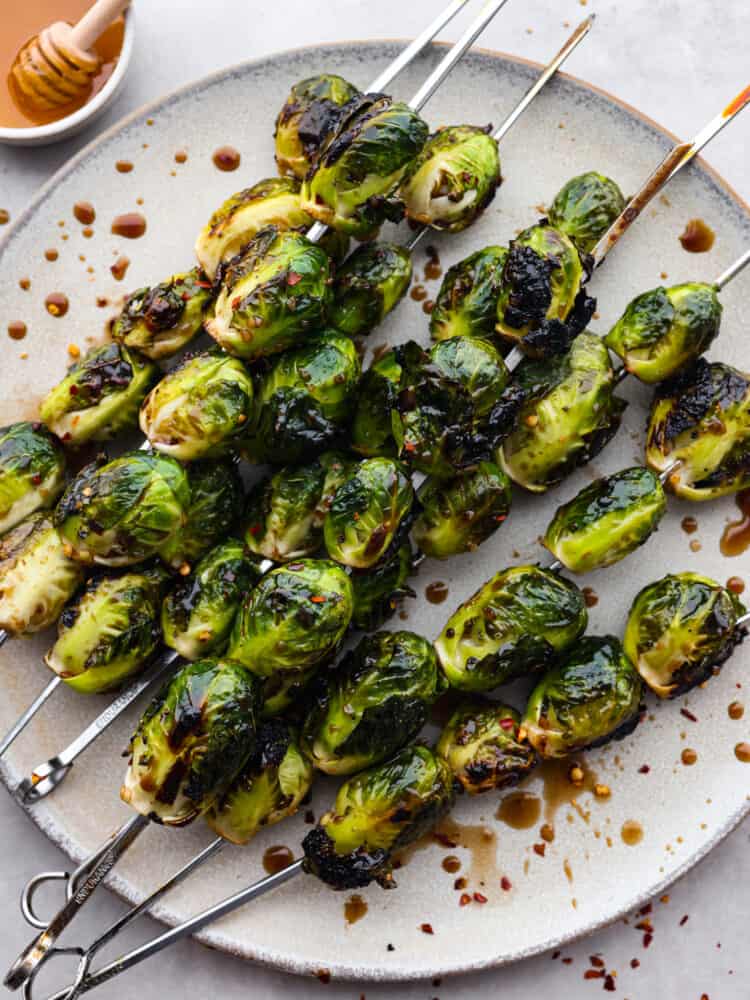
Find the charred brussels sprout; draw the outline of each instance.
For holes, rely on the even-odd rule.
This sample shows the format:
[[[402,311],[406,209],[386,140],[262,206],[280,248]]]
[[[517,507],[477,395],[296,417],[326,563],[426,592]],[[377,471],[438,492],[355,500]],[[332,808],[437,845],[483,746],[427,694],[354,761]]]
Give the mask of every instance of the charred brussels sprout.
[[[37,511],[52,507],[65,486],[65,456],[58,440],[40,423],[20,422],[0,429],[0,536]]]
[[[147,394],[160,376],[159,369],[151,362],[120,344],[114,343],[93,348],[69,368],[67,376],[45,396],[40,405],[40,415],[45,424],[66,444],[76,446],[92,440],[99,441],[107,440],[122,432],[134,429],[137,425],[139,408]]]
[[[211,550],[197,565],[192,575],[178,583],[164,599],[161,610],[161,625],[165,644],[176,651],[187,660],[193,661],[202,657],[220,654],[226,646],[236,614],[244,597],[262,576],[260,569],[239,540],[229,539]]]
[[[463,125],[446,127],[431,135],[409,168],[399,192],[405,206],[407,216],[412,220],[439,230],[459,232],[471,225],[493,200],[501,179],[500,161],[497,142],[490,134],[491,126],[484,128]]]
[[[226,268],[212,317],[205,322],[208,332],[228,353],[250,361],[281,352],[298,344],[306,335],[324,324],[331,299],[329,258],[322,248],[312,243],[300,234],[270,226],[260,231],[240,254]]]
[[[333,888],[341,890],[363,887],[376,880],[383,888],[396,887],[391,870],[394,855],[431,830],[451,808],[455,794],[453,778],[446,763],[426,746],[407,747],[384,763],[368,769],[347,780],[338,791],[334,807],[320,818],[318,825],[308,833],[303,843],[305,869]]]
[[[352,587],[346,572],[334,563],[327,560],[305,560],[272,570],[249,592],[235,621],[229,648],[229,657],[242,663],[255,674],[267,678],[283,672],[307,673],[331,657],[337,650],[350,624],[353,604]]]
[[[585,636],[564,653],[556,666],[544,675],[530,696],[522,722],[522,731],[535,749],[544,758],[563,757],[574,752],[603,745],[614,739],[621,739],[631,733],[638,723],[642,690],[641,680],[635,668],[626,655],[619,640],[612,636]]]
[[[642,589],[636,597],[630,610],[624,638],[624,650],[636,667],[646,685],[661,698],[671,698],[685,693],[708,680],[719,671],[743,637],[743,631],[735,625],[746,610],[740,601],[724,587],[709,578],[692,573],[684,572],[666,576]]]
[[[600,338],[587,332],[577,336],[567,354],[541,361],[525,359],[514,373],[514,384],[523,400],[515,428],[505,439],[498,450],[498,462],[515,483],[532,492],[543,492],[560,482],[576,468],[594,458],[617,432],[626,402],[613,394],[616,382],[609,354]]]
[[[365,459],[355,467],[351,474],[338,488],[325,519],[323,529],[325,546],[330,557],[343,565],[365,570],[374,565],[384,554],[396,535],[403,520],[409,516],[414,500],[414,490],[410,479],[399,463],[387,458]]]
[[[565,184],[556,196],[549,210],[549,222],[570,237],[579,249],[589,254],[625,207],[626,201],[618,185],[611,179],[599,173],[591,171],[574,177]]]
[[[158,647],[161,637],[159,622],[161,599],[168,577],[164,570],[155,568],[148,571],[127,573],[114,577],[96,576],[89,580],[83,592],[67,605],[58,621],[58,638],[45,657],[46,664],[72,688],[83,693],[101,693],[114,689],[144,668]]]
[[[173,459],[159,454],[136,451],[124,455],[102,466],[93,463],[83,468],[65,491],[54,513],[54,522],[61,536],[66,554],[77,561],[112,566],[127,566],[144,560],[156,554],[170,542],[185,523],[191,500],[191,490],[186,471]]]
[[[239,664],[225,660],[204,659],[184,666],[155,698],[145,712],[132,739],[130,763],[121,792],[121,799],[138,812],[157,822],[172,826],[186,825],[213,806],[237,777],[255,750],[260,701],[260,686],[256,678]]]
[[[122,312],[113,325],[112,336],[114,340],[154,360],[171,357],[190,342],[202,328],[204,314],[212,297],[211,284],[197,267],[185,273],[177,274],[162,284],[137,290],[126,298]]]
[[[668,483],[675,494],[684,499],[702,501],[750,488],[750,376],[727,365],[716,363],[709,364],[701,359],[686,373],[660,386],[656,394],[649,420],[646,454],[648,465],[661,474],[671,468]]]
[[[502,284],[503,269],[509,252],[505,247],[489,246],[472,254],[452,267],[446,272],[430,316],[430,331],[433,340],[444,340],[459,336],[470,336],[486,339],[494,339],[498,305]]]
[[[464,701],[452,715],[441,734],[436,751],[445,761],[466,792],[475,794],[514,786],[531,771],[537,762],[536,754],[532,747],[519,736],[520,716],[513,708],[479,699]]]
[[[399,545],[393,545],[377,563],[366,570],[352,570],[350,577],[354,598],[352,626],[363,631],[372,631],[383,625],[394,613],[400,600],[405,597],[416,597],[414,591],[407,585],[407,581],[414,571],[415,565],[415,555],[408,540]]]
[[[445,686],[432,646],[428,641],[411,632],[380,632],[363,638],[355,649],[346,655],[338,666],[323,677],[302,730],[302,750],[319,770],[331,775],[347,775],[382,761],[413,740],[426,721],[428,710]]]
[[[414,541],[424,554],[433,558],[443,559],[460,554],[473,551],[493,534],[507,518],[512,499],[510,479],[492,462],[481,462],[475,470],[448,481],[428,479],[420,490],[419,499],[422,508],[416,520],[413,531]]]
[[[403,247],[388,243],[372,243],[359,246],[337,271],[333,286],[333,302],[330,312],[330,320],[335,327],[351,337],[368,335],[401,300],[407,291],[412,275],[411,253]]]
[[[531,565],[504,569],[487,582],[452,615],[435,643],[441,665],[451,686],[465,691],[487,691],[516,678],[544,669],[552,655],[566,649],[584,633],[588,621],[584,597],[576,586],[553,572]]]
[[[83,579],[82,568],[66,555],[64,545],[53,523],[52,517],[36,511],[0,538],[0,628],[15,636],[30,634],[43,630],[54,624],[64,607]]]
[[[405,103],[395,102],[383,95],[368,94],[356,97],[343,108],[335,130],[327,136],[317,160],[302,184],[302,207],[317,220],[358,239],[372,238],[384,220],[398,221],[403,216],[403,205],[394,195],[407,169],[427,141],[428,127],[421,117]]]
[[[355,404],[355,391],[359,383],[361,367],[356,348],[351,339],[335,331],[329,330],[308,338],[304,346],[282,355],[259,383],[256,400],[256,417],[248,447],[255,461],[277,464],[295,464],[304,462],[335,444],[342,436]]]
[[[395,457],[397,450],[393,429],[393,412],[397,409],[403,368],[403,354],[405,350],[416,349],[421,355],[421,348],[411,342],[403,348],[392,349],[377,359],[363,375],[360,382],[351,432],[351,443],[353,450],[367,457],[374,457],[379,455]]]
[[[216,349],[188,357],[163,377],[144,401],[140,414],[140,428],[156,450],[183,461],[219,456],[234,448],[240,448],[251,424],[253,413],[253,382],[242,362]]]
[[[597,480],[557,510],[545,533],[543,544],[571,572],[584,573],[616,563],[638,548],[655,532],[666,510],[666,499],[661,482],[651,471],[642,467],[634,467]]]
[[[666,288],[660,287],[639,296],[632,301],[605,339],[606,345],[622,359],[628,371],[644,382],[651,384],[670,378],[705,352],[719,332],[722,310],[716,289],[709,284],[689,283]]]
[[[322,74],[299,81],[294,85],[276,120],[275,135],[275,158],[280,174],[293,174],[302,181],[316,161],[320,149],[330,133],[335,129],[342,107],[361,93],[358,89],[340,76],[333,74]]]

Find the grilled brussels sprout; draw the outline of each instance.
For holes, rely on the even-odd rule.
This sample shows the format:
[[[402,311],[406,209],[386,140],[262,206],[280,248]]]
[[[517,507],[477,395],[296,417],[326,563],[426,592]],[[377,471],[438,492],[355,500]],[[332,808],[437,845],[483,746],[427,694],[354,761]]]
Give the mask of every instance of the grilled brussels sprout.
[[[351,570],[350,577],[354,598],[352,627],[368,632],[379,628],[393,615],[400,600],[405,597],[416,597],[415,592],[405,583],[415,570],[415,556],[410,544],[407,540],[399,545],[392,545],[378,562],[366,570]]]
[[[382,761],[413,740],[424,724],[430,707],[446,687],[431,644],[411,631],[379,632],[363,638],[355,649],[348,653],[337,667],[321,678],[302,730],[302,750],[318,770],[333,775],[348,775]]]
[[[0,429],[0,535],[7,532],[36,511],[51,508],[65,487],[65,456],[58,440],[41,423],[19,422]]]
[[[181,668],[146,710],[132,739],[130,762],[121,791],[121,799],[138,812],[154,821],[172,826],[186,825],[213,806],[227,790],[245,766],[255,749],[260,705],[260,686],[256,678],[239,664],[228,660],[202,659]]]
[[[21,636],[41,631],[54,624],[64,607],[83,579],[82,568],[65,554],[65,547],[53,523],[52,517],[39,510],[25,519],[0,538],[0,628],[14,636]]]
[[[376,242],[359,246],[338,270],[333,282],[333,301],[329,315],[330,321],[336,328],[349,336],[366,336],[393,310],[406,293],[412,277],[412,265],[410,252],[403,247],[391,243]]]
[[[349,778],[339,789],[333,809],[324,814],[304,839],[305,869],[333,888],[341,890],[362,887],[375,880],[384,888],[396,887],[390,868],[394,855],[431,830],[450,809],[455,795],[453,778],[447,764],[426,746],[406,747],[388,761]]]
[[[595,302],[586,295],[583,286],[586,276],[582,259],[569,236],[543,221],[523,232],[511,242],[503,273],[503,283],[498,301],[496,331],[531,356],[544,357],[565,352],[572,339],[585,328],[595,309]]]
[[[540,361],[525,358],[514,374],[514,382],[523,400],[515,427],[502,443],[497,452],[497,461],[514,482],[532,492],[543,492],[560,482],[576,468],[594,458],[616,433],[627,403],[614,394],[616,382],[609,354],[600,338],[587,332],[577,335],[567,354]]]
[[[666,510],[666,499],[661,481],[649,470],[642,467],[633,467],[599,479],[579,492],[572,500],[558,508],[545,533],[543,544],[572,573],[584,573],[612,565],[624,558],[645,542],[656,530]]]
[[[711,284],[687,283],[666,288],[661,286],[637,297],[632,301],[604,340],[607,346],[622,359],[628,372],[650,385],[670,378],[705,352],[719,333],[722,309],[716,289]]]
[[[262,576],[259,566],[249,554],[241,541],[231,538],[217,546],[201,559],[190,576],[178,582],[163,601],[161,611],[161,625],[164,643],[189,661],[220,654],[226,646],[236,614],[244,597]]]
[[[430,331],[433,340],[444,340],[459,336],[470,336],[485,339],[494,339],[498,305],[502,284],[503,269],[509,252],[505,247],[489,246],[474,253],[450,268],[445,274],[430,317]]]
[[[743,637],[743,630],[736,627],[737,620],[745,613],[745,608],[737,598],[724,587],[709,578],[693,573],[685,572],[666,576],[642,589],[636,597],[630,610],[624,638],[624,649],[648,687],[661,698],[672,698],[685,693],[708,680],[719,671]]]
[[[409,516],[414,500],[414,490],[410,479],[400,464],[386,457],[363,460],[339,486],[324,520],[323,530],[325,546],[330,557],[341,564],[360,569],[368,569],[382,557],[396,535],[403,520]]]
[[[453,774],[468,794],[477,794],[492,790],[502,789],[518,784],[535,766],[537,758],[533,748],[519,736],[520,715],[511,707],[475,698],[464,702],[457,708],[442,731],[436,750],[437,754],[444,759]]]
[[[625,207],[626,201],[619,187],[613,180],[597,172],[591,171],[572,178],[558,192],[549,210],[549,220],[552,225],[566,234],[582,252],[590,253]]]
[[[58,638],[45,657],[46,664],[72,688],[83,693],[100,693],[112,690],[145,668],[158,646],[161,638],[160,619],[160,604],[168,577],[164,570],[156,567],[142,572],[131,572],[118,576],[93,576],[79,595],[65,607],[58,622]]]
[[[268,226],[260,231],[226,268],[212,317],[205,324],[210,335],[230,354],[251,361],[286,350],[299,344],[307,334],[324,324],[331,299],[329,258],[324,250],[299,233]]]
[[[493,534],[507,518],[512,499],[510,479],[492,462],[481,462],[475,470],[449,481],[430,479],[426,480],[419,493],[421,508],[413,529],[414,541],[423,553],[429,557],[441,559],[473,551]]]
[[[296,714],[298,708],[304,709],[308,690],[317,673],[317,665],[305,670],[285,670],[261,679],[262,687],[262,705],[261,718],[266,719],[273,719],[286,714],[290,709]]]
[[[402,376],[406,362],[405,356],[416,351],[420,358],[423,351],[415,342],[388,351],[375,361],[361,378],[351,430],[351,445],[353,450],[366,457],[384,456],[396,457],[397,447],[393,429],[393,413],[397,410]]]
[[[722,363],[708,363],[700,359],[691,369],[658,388],[649,419],[646,454],[648,465],[659,473],[672,469],[667,482],[674,493],[685,500],[704,501],[750,488],[750,376]]]
[[[315,163],[301,185],[302,207],[317,220],[358,239],[371,239],[385,220],[398,221],[403,215],[403,206],[394,194],[407,169],[427,140],[428,127],[419,115],[407,105],[378,94],[366,94],[354,98],[343,108],[335,129],[326,138]]]
[[[342,436],[355,404],[355,394],[361,374],[361,366],[357,350],[351,339],[333,330],[326,330],[308,338],[305,345],[295,350],[284,353],[260,381],[256,398],[256,416],[248,448],[255,461],[277,464],[296,464],[309,461],[312,457],[334,445]]]
[[[511,680],[544,669],[553,655],[568,648],[584,633],[587,623],[587,611],[582,593],[575,585],[551,571],[532,565],[524,565],[503,570],[490,579],[450,617],[435,644],[440,663],[451,686],[466,691],[488,691]]]
[[[501,182],[501,170],[497,141],[490,135],[491,125],[484,128],[465,125],[446,127],[431,135],[409,168],[399,191],[410,219],[438,230],[459,232],[471,225],[494,199],[496,191]]]
[[[174,275],[162,284],[137,290],[126,298],[122,311],[112,327],[112,338],[128,348],[136,350],[154,361],[171,357],[189,343],[202,328],[204,316],[212,297],[211,284],[198,267],[187,272]]]
[[[343,106],[361,93],[358,89],[340,76],[333,74],[322,74],[299,81],[294,85],[276,120],[275,133],[275,158],[280,174],[293,174],[302,181],[316,161],[320,148],[328,136],[335,128]]]
[[[233,448],[240,448],[251,424],[253,413],[253,386],[251,377],[240,360],[229,356],[218,349],[187,357],[176,367],[166,374],[145,399],[140,412],[140,428],[154,448],[181,461],[189,461],[223,455]]]
[[[228,652],[229,658],[244,664],[254,674],[267,678],[283,672],[309,672],[329,659],[337,650],[349,626],[352,615],[353,597],[351,584],[345,571],[332,561],[307,559],[272,570],[249,592],[235,621]]]
[[[212,830],[226,840],[239,845],[247,844],[260,830],[296,813],[312,784],[314,774],[312,766],[301,753],[296,732],[286,721],[273,720],[262,723],[258,731],[256,748],[244,769],[219,802],[208,811],[205,819]]]
[[[160,376],[159,370],[153,363],[120,344],[113,343],[93,348],[69,368],[66,377],[45,396],[40,405],[39,412],[44,423],[67,445],[77,446],[92,440],[99,441],[107,440],[122,432],[134,429],[137,425],[139,408],[147,394]]]
[[[93,463],[83,468],[66,489],[54,513],[54,522],[60,534],[66,555],[80,562],[114,566],[127,566],[144,560],[160,552],[184,526],[191,503],[191,489],[186,471],[174,459],[155,453],[138,451],[128,453],[102,466]]]
[[[547,672],[534,689],[529,699],[522,722],[522,733],[543,758],[563,757],[576,751],[597,747],[630,734],[638,723],[642,690],[641,680],[635,668],[624,652],[620,641],[612,636],[585,636],[563,653],[557,665]]]

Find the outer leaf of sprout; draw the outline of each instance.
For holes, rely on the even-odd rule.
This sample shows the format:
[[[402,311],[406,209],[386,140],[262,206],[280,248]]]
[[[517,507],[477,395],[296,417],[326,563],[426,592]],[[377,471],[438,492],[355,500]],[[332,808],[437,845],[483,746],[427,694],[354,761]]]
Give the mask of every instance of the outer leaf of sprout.
[[[5,534],[26,518],[37,511],[52,507],[65,487],[65,456],[58,440],[40,423],[20,422],[0,429],[0,535]]]
[[[444,340],[458,336],[470,336],[491,340],[495,338],[498,302],[501,290],[504,265],[508,255],[507,247],[490,246],[477,251],[451,267],[445,274],[430,317],[430,331],[433,340]]]
[[[597,172],[591,171],[572,178],[561,188],[550,207],[548,215],[551,224],[568,235],[580,250],[589,254],[625,207],[626,201],[618,185],[611,179]]]
[[[130,294],[126,299],[121,313],[112,327],[112,336],[114,340],[154,360],[159,360],[170,357],[186,346],[201,330],[204,316],[212,297],[211,284],[198,267],[190,271],[174,275],[165,282],[155,286],[142,288]]]
[[[335,127],[343,106],[360,94],[358,89],[340,76],[333,74],[321,74],[298,82],[294,85],[276,120],[275,135],[275,157],[280,174],[293,174],[302,181],[317,159],[321,147]]]
[[[395,307],[405,295],[412,277],[411,253],[400,245],[380,242],[360,245],[336,272],[333,288],[333,301],[330,312],[330,322],[338,329],[350,336],[364,336],[370,333]]]

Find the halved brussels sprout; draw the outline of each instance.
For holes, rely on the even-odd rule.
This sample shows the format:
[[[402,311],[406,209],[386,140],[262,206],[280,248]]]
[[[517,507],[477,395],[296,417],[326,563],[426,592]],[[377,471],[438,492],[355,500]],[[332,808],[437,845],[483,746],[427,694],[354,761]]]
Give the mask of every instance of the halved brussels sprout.
[[[529,774],[537,762],[536,753],[530,745],[519,737],[520,715],[512,707],[480,699],[463,701],[453,714],[441,733],[436,752],[447,764],[466,792],[473,794],[502,789],[515,785]]]
[[[297,345],[310,333],[324,324],[332,296],[330,285],[330,261],[324,250],[299,233],[268,226],[260,231],[228,265],[223,275],[221,289],[215,302],[214,313],[205,324],[210,335],[230,354],[251,361],[286,350]]]
[[[219,802],[207,812],[206,820],[210,828],[221,837],[237,845],[247,844],[260,830],[296,813],[311,787],[314,775],[313,768],[300,751],[297,733],[286,721],[273,720],[262,723],[258,732],[256,747],[245,768]]]
[[[497,141],[491,136],[491,125],[484,128],[468,125],[444,127],[431,135],[409,168],[399,190],[408,217],[412,220],[439,230],[459,232],[471,225],[494,199],[496,191],[501,182],[501,169]]]
[[[451,686],[466,691],[489,691],[518,677],[525,676],[544,669],[552,656],[570,647],[585,631],[588,619],[584,597],[576,586],[554,572],[532,565],[523,565],[503,570],[490,579],[450,617],[435,644],[440,663]]]
[[[80,562],[114,566],[127,566],[150,558],[164,548],[184,526],[191,501],[191,492],[187,473],[174,459],[155,453],[134,451],[103,465],[91,464],[83,468],[66,489],[54,513],[54,522],[60,534],[66,555]]]
[[[352,570],[350,576],[354,597],[354,607],[352,621],[352,627],[365,631],[372,631],[382,626],[394,613],[400,600],[405,597],[416,597],[415,592],[405,583],[415,570],[416,559],[410,543],[407,539],[400,545],[392,544],[383,557],[374,565],[365,570]]]
[[[392,311],[405,295],[412,277],[411,253],[403,247],[392,243],[374,242],[358,247],[337,271],[333,282],[333,301],[329,315],[331,323],[339,330],[351,337],[367,335]]]
[[[422,349],[415,342],[409,342],[405,345],[389,350],[376,360],[362,376],[357,394],[356,407],[351,430],[351,445],[353,450],[366,457],[384,456],[395,457],[398,452],[393,427],[393,414],[397,409],[402,375],[406,364],[405,355],[415,351],[422,357]]]
[[[583,286],[587,277],[581,257],[573,242],[566,234],[543,221],[523,232],[511,242],[503,273],[503,284],[498,301],[496,331],[531,356],[544,357],[565,352],[572,339],[585,328],[596,307],[595,301],[587,296]]]
[[[564,757],[574,752],[600,746],[629,735],[639,723],[642,683],[637,671],[625,653],[619,640],[613,636],[585,636],[563,653],[557,665],[547,672],[531,693],[522,722],[522,733],[543,758]]]
[[[622,359],[628,371],[644,382],[653,384],[674,376],[706,351],[719,332],[722,310],[716,289],[711,284],[687,283],[666,288],[661,286],[637,297],[631,302],[605,339],[607,346]]]
[[[421,510],[416,519],[413,530],[414,541],[424,554],[433,558],[443,559],[460,554],[473,551],[493,534],[507,518],[512,500],[511,483],[505,473],[492,462],[480,462],[476,469],[449,481],[428,478],[419,491]]]
[[[333,809],[325,813],[304,839],[305,869],[336,890],[361,888],[376,880],[383,888],[393,888],[396,884],[390,871],[394,855],[430,831],[451,808],[455,794],[453,778],[447,764],[426,746],[406,747],[388,761],[349,778],[339,789]]]
[[[41,402],[39,410],[42,420],[66,445],[77,446],[92,440],[103,441],[137,427],[138,411],[144,399],[161,374],[155,364],[120,344],[113,343],[92,348],[69,368],[66,377],[51,390]]]
[[[634,599],[629,615],[624,638],[624,649],[648,687],[661,698],[674,698],[709,680],[718,671],[744,637],[744,631],[735,625],[746,610],[735,595],[711,579],[694,573],[683,572],[668,575],[642,589]]]
[[[151,820],[171,826],[185,826],[213,806],[227,790],[248,762],[256,747],[260,702],[259,680],[238,663],[226,660],[203,659],[183,666],[151,703],[144,714],[132,739],[130,762],[120,794],[123,801]]]
[[[140,428],[154,448],[181,461],[189,461],[223,455],[233,448],[240,448],[249,431],[253,415],[253,385],[251,377],[240,360],[229,356],[217,348],[207,352],[185,357],[179,365],[166,374],[145,399],[140,412]]]
[[[430,332],[433,340],[444,340],[458,336],[469,336],[494,340],[499,296],[502,288],[503,270],[509,252],[506,247],[490,246],[475,252],[449,269],[445,274],[430,317]]]
[[[53,523],[52,517],[40,511],[26,518],[0,538],[0,628],[14,636],[21,636],[41,631],[53,625],[83,579],[82,567],[67,556],[64,545]]]
[[[261,718],[266,719],[273,719],[287,714],[290,708],[295,715],[298,707],[304,710],[307,694],[311,684],[317,674],[318,666],[304,670],[286,670],[261,678],[262,686],[262,703]]]
[[[130,294],[126,299],[121,313],[112,327],[112,339],[154,360],[169,358],[187,345],[201,330],[205,313],[212,298],[212,284],[198,267],[187,272],[174,275],[165,282],[155,286],[142,288]]]
[[[300,81],[292,86],[291,91],[276,120],[275,131],[275,158],[280,174],[293,174],[302,181],[316,161],[320,149],[329,135],[334,131],[343,106],[361,93],[358,89],[340,76],[333,74],[322,74]]]
[[[354,97],[342,110],[334,131],[327,135],[317,159],[302,185],[302,207],[317,220],[358,239],[371,239],[385,220],[398,221],[403,215],[403,206],[394,195],[409,165],[421,150],[428,136],[428,126],[417,112],[404,103],[396,102],[384,95],[367,94]]]
[[[678,497],[701,502],[750,488],[750,376],[727,365],[699,360],[691,369],[657,388],[649,420],[646,453],[648,466],[661,473],[671,469],[667,484]]]
[[[626,200],[616,182],[602,174],[592,171],[574,177],[563,186],[556,196],[548,213],[550,223],[570,237],[581,251],[589,254],[626,206]]]
[[[348,775],[382,761],[413,740],[426,721],[429,708],[446,687],[432,645],[420,636],[407,631],[377,633],[363,638],[354,650],[350,651],[334,669],[326,672],[311,700],[311,708],[303,726],[301,748],[317,769],[332,775]]]
[[[352,587],[346,572],[332,561],[307,559],[272,570],[249,592],[235,621],[228,652],[229,658],[243,663],[247,669],[261,677],[270,678],[282,672],[307,672],[323,663],[335,654],[351,622],[353,603]]]
[[[164,643],[188,660],[193,661],[203,657],[221,654],[228,641],[235,616],[245,596],[263,575],[257,563],[249,554],[241,541],[231,538],[217,546],[201,559],[191,576],[179,581],[162,602],[161,625]]]
[[[410,479],[400,464],[388,458],[374,458],[361,461],[338,487],[324,521],[323,532],[325,545],[329,556],[343,565],[366,570],[380,560],[395,537],[403,520],[409,516],[414,500],[414,490]]]
[[[58,622],[58,638],[45,657],[46,664],[73,689],[83,693],[102,693],[114,689],[146,667],[161,641],[160,610],[162,595],[169,578],[165,570],[156,567],[140,572],[131,572],[118,576],[93,576],[79,595],[65,607]]]
[[[317,454],[333,446],[342,437],[355,403],[355,394],[361,376],[361,366],[357,350],[351,339],[336,331],[326,330],[308,338],[304,346],[284,353],[260,380],[256,396],[256,416],[248,449],[255,461],[277,464],[295,464],[308,461]]]
[[[66,464],[63,450],[58,440],[41,423],[19,422],[0,429],[0,535],[7,532],[36,511],[51,508],[64,489]]]
[[[567,354],[539,361],[526,358],[514,372],[514,383],[523,399],[515,427],[498,448],[497,461],[514,482],[532,492],[540,493],[559,483],[576,468],[594,458],[617,432],[627,402],[614,394],[616,381],[609,353],[599,337],[587,332],[575,337]]]
[[[666,499],[661,481],[649,470],[642,467],[633,467],[599,479],[583,489],[570,501],[558,508],[545,533],[543,544],[572,573],[585,573],[617,563],[643,544],[656,530],[666,511]]]

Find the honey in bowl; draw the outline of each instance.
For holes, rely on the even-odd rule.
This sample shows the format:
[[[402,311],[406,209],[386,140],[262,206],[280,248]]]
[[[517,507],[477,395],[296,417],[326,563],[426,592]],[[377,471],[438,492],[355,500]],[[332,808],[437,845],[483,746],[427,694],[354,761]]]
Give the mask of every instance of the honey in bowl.
[[[41,110],[28,105],[10,80],[9,73],[20,50],[28,41],[53,22],[64,21],[73,24],[80,20],[92,4],[92,0],[26,0],[22,3],[13,3],[7,0],[0,5],[0,127],[31,128],[62,119],[88,103],[104,86],[114,70],[122,48],[125,22],[120,18],[107,28],[93,46],[102,63],[88,93],[78,100],[52,110]]]

